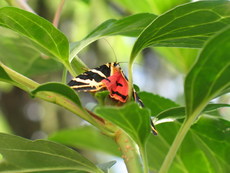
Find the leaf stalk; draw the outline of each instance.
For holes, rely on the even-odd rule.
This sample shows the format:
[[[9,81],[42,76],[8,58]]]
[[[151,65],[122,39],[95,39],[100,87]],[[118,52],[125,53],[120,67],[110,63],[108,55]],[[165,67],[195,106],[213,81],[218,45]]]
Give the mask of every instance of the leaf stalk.
[[[177,152],[181,145],[184,139],[190,128],[194,122],[205,106],[206,105],[203,105],[198,108],[190,115],[188,115],[186,119],[185,119],[176,136],[167,154],[159,171],[159,173],[166,173],[168,172],[175,157]]]

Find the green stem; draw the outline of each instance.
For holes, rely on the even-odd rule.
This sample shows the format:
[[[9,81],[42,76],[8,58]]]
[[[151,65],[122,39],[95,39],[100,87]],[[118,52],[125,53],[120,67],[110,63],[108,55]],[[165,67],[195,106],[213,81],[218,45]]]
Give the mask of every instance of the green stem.
[[[75,77],[76,75],[77,77],[77,72],[76,74],[75,69],[74,71],[70,63],[66,62],[63,62],[63,63],[65,67],[70,73],[71,75]]]
[[[167,173],[175,157],[177,152],[185,137],[188,131],[195,120],[200,113],[203,109],[204,108],[199,108],[190,115],[188,115],[188,117],[183,123],[177,134],[177,135],[174,140],[172,145],[169,150],[160,169],[159,173]]]
[[[145,148],[141,147],[140,150],[141,157],[143,161],[144,171],[144,173],[149,173],[149,168],[147,155],[146,150],[146,146]],[[141,146],[140,144],[139,146]]]
[[[120,130],[116,132],[115,136],[115,140],[116,142],[119,146],[122,153],[122,158],[123,158],[126,165],[127,169],[129,173],[142,173],[144,172],[143,167],[140,156],[138,150],[137,146],[129,136],[124,132]]]
[[[58,7],[53,20],[53,24],[57,29],[58,27],[58,26],[60,18],[61,13],[65,2],[65,0],[61,0],[61,1]]]
[[[67,81],[67,69],[64,69],[62,75],[62,83],[66,83]]]
[[[129,86],[128,84],[129,88],[128,96],[130,97],[128,97],[129,101],[130,101],[132,97],[132,93],[133,89],[132,86],[133,88],[133,84],[132,69],[132,64],[134,63],[130,62],[129,63],[128,72],[129,82]]]

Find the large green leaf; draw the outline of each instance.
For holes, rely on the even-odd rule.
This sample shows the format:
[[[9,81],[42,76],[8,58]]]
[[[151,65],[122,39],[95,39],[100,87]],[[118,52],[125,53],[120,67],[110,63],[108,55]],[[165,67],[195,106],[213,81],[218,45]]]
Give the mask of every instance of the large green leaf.
[[[223,30],[212,38],[205,46],[201,52],[198,60],[189,73],[186,78],[185,83],[185,94],[186,100],[187,110],[188,116],[197,109],[201,109],[212,99],[217,96],[225,90],[230,87],[230,82],[229,78],[230,70],[230,51],[229,53],[230,45],[230,29],[229,27]]]
[[[50,102],[60,105],[65,108],[89,122],[99,128],[100,128],[99,124],[95,122],[91,115],[87,113],[87,112],[82,106],[78,96],[76,92],[68,86],[64,84],[60,83],[46,83],[44,84],[39,86],[30,93],[36,97],[39,97]]]
[[[39,92],[45,91],[45,92],[49,91],[47,92],[51,92],[64,96],[66,98],[67,98],[73,102],[80,107],[81,107],[81,103],[78,96],[75,91],[66,85],[65,85],[61,83],[47,83],[42,85],[41,85],[36,88],[36,89],[31,92],[34,96],[35,95]],[[54,102],[56,99],[57,98],[54,98]]]
[[[163,14],[155,19],[141,34],[136,41],[131,54],[131,61],[133,61],[137,54],[143,49],[150,46],[184,47],[197,48],[202,47],[204,43],[209,37],[217,32],[226,26],[230,24],[230,2],[226,1],[200,1],[191,3],[179,6]]]
[[[154,51],[156,51],[160,58],[166,59],[170,64],[172,64],[177,71],[184,74],[187,74],[189,70],[190,70],[196,59],[198,55],[199,49],[184,48],[172,47],[154,47]]]
[[[48,141],[42,140],[31,141],[23,138],[11,135],[0,133],[0,152],[3,156],[4,160],[19,168],[15,172],[56,172],[61,173],[75,171],[82,171],[94,173],[100,173],[103,172],[92,163],[88,160],[79,154],[77,152],[62,145]]]
[[[100,25],[95,29],[87,36],[82,40],[78,42],[75,42],[71,44],[70,53],[70,62],[78,53],[78,52],[91,43],[96,40],[102,38],[106,36],[119,35],[123,35],[133,37],[137,37],[148,24],[156,18],[156,16],[152,14],[146,13],[140,13],[142,14],[137,14],[123,18],[119,20],[111,19],[106,21]]]
[[[144,145],[150,133],[150,113],[147,109],[143,109],[139,107],[140,106],[135,103],[131,103],[127,104],[123,107],[98,107],[95,109],[95,113],[99,116],[108,120],[115,124],[125,131],[136,143],[140,145],[144,148]]]
[[[41,17],[38,16],[34,14],[17,8],[11,7],[5,7],[0,9],[0,26],[8,28],[26,37],[36,44],[36,47],[40,49],[46,54],[51,55],[57,57],[60,61],[64,62],[62,61],[68,62],[69,52],[69,44],[67,38],[49,22]]]
[[[229,155],[227,154],[230,149],[230,131],[228,130],[230,126],[230,122],[222,119],[218,117],[201,116],[198,121],[192,127],[189,131],[182,144],[178,152],[170,170],[169,169],[169,173],[186,173],[184,172],[193,173],[202,172],[214,173],[219,172],[226,173],[230,170],[229,159]],[[149,165],[152,170],[158,171],[178,131],[181,123],[177,122],[163,123],[156,126],[159,132],[158,138],[151,135],[147,143],[147,150],[149,161]]]
[[[139,97],[140,97],[144,104],[147,109],[148,107],[151,111],[151,116],[155,116],[161,112],[170,108],[176,107],[180,106],[179,105],[169,99],[147,92],[138,92]]]
[[[21,74],[28,76],[45,74],[59,70],[63,68],[60,63],[52,58],[45,58],[41,57],[41,53],[40,53],[28,44],[24,38],[20,37],[9,37],[0,35],[0,60],[7,66],[13,69]],[[0,33],[1,31],[5,33],[7,29],[1,30],[0,28]]]
[[[69,146],[87,150],[100,151],[102,151],[113,155],[120,156],[121,156],[121,154],[115,142],[110,138],[106,136],[101,133],[96,129],[90,126],[86,126],[81,128],[76,129],[72,129],[64,130],[57,132],[53,134],[49,137],[49,140],[55,141]]]

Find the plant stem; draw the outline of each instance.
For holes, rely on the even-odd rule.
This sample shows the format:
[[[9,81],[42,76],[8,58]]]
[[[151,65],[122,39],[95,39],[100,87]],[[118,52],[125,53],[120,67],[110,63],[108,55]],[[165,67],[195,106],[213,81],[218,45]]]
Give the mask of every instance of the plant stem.
[[[67,69],[64,69],[62,75],[62,83],[66,83],[67,81]]]
[[[57,28],[58,28],[59,21],[61,13],[62,10],[65,2],[65,0],[61,0],[61,1],[55,14],[53,21],[53,25]]]
[[[129,173],[142,173],[144,172],[143,167],[140,156],[138,150],[137,146],[136,145],[130,137],[124,132],[120,130],[118,130],[115,135],[115,140],[116,142],[119,146],[122,153],[122,158],[123,158],[126,165],[127,169]]]
[[[133,84],[132,71],[132,64],[134,63],[130,62],[129,63],[128,72],[129,82],[129,86],[128,84],[129,89],[128,94],[128,100],[131,101],[133,88]]]
[[[146,147],[142,148],[144,147],[141,147],[140,150],[141,157],[143,161],[144,171],[144,173],[149,173],[149,168],[147,155],[146,151]],[[141,146],[140,144],[139,146]]]
[[[197,109],[197,110],[192,113],[194,114],[188,115],[188,117],[183,123],[177,134],[177,135],[174,140],[172,145],[169,150],[159,171],[159,173],[167,173],[175,157],[177,152],[185,137],[187,133],[194,121],[197,117],[201,111],[203,109]]]
[[[73,69],[69,62],[63,62],[63,63],[65,67],[69,72],[71,75],[75,77],[76,75],[77,77],[76,71],[75,73],[75,69],[74,71]]]

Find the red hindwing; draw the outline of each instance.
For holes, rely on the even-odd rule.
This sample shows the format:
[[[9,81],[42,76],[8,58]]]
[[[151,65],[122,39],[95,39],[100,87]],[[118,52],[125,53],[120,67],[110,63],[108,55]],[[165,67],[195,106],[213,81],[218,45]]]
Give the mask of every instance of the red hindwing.
[[[127,101],[128,93],[128,82],[125,78],[122,72],[123,71],[116,71],[113,75],[107,78],[102,80],[102,83],[104,83],[106,87],[110,94],[110,97],[123,103]]]

